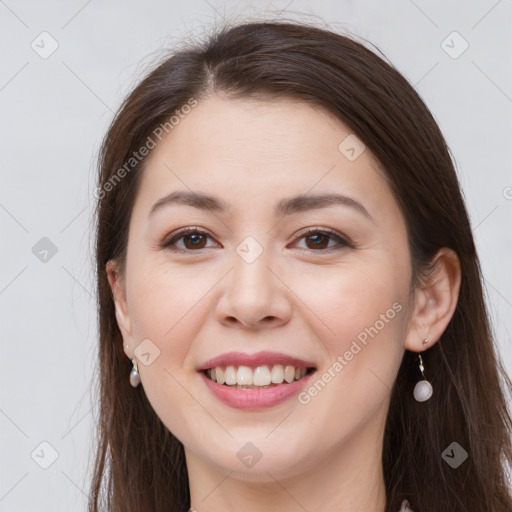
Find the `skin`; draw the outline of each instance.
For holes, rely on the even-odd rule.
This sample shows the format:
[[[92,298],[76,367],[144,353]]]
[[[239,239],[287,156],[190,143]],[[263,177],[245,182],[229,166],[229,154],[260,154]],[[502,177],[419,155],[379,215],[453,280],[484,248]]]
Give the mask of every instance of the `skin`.
[[[163,423],[184,443],[191,488],[191,504],[199,511],[316,511],[383,511],[386,499],[381,462],[383,435],[391,389],[406,348],[417,353],[438,340],[454,312],[460,285],[460,268],[456,255],[445,248],[437,253],[435,273],[412,290],[412,271],[404,218],[376,160],[368,148],[354,161],[349,161],[337,148],[351,131],[338,120],[322,111],[295,100],[234,100],[214,95],[199,103],[149,155],[131,217],[125,273],[112,260],[107,266],[126,355],[131,359],[141,340],[151,339],[152,354],[160,353],[149,366],[138,363],[142,384],[150,402]],[[195,369],[206,360],[229,351],[278,351],[315,362],[317,377],[328,371],[364,329],[374,325],[396,302],[403,308],[361,349],[309,403],[301,405],[296,396],[268,409],[245,411],[224,406],[209,391]],[[336,205],[275,218],[273,205],[286,196],[333,192],[349,196],[363,204],[371,218],[350,206]],[[187,205],[168,205],[147,219],[153,203],[175,190],[203,192],[217,196],[232,205],[229,214],[200,210]],[[161,247],[160,242],[178,229],[196,225],[209,236],[200,238],[198,250],[188,238],[177,241],[179,253]],[[235,250],[248,235],[255,239],[264,252],[250,265]],[[353,241],[354,247],[339,244],[335,238],[318,238],[302,235],[309,228],[330,228]],[[261,459],[250,469],[239,460],[236,453],[249,441],[261,452]]]

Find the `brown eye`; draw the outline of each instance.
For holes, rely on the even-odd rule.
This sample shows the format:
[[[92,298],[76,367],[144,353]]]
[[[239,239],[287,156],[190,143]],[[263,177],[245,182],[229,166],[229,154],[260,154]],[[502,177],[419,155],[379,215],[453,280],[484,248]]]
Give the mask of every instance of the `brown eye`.
[[[299,238],[306,240],[306,249],[315,252],[327,252],[332,249],[335,250],[345,248],[345,247],[354,248],[354,246],[346,239],[337,232],[330,230],[311,229]],[[330,246],[329,245],[330,241],[336,242]]]
[[[162,242],[162,247],[177,252],[184,252],[204,249],[207,248],[205,244],[207,239],[211,237],[206,233],[194,228],[188,228],[180,231],[166,241]],[[183,245],[179,245],[177,244],[183,240]]]
[[[309,248],[319,249],[323,249],[327,248],[329,242],[330,236],[323,234],[313,234],[315,235],[310,235],[306,237],[305,236],[306,240],[308,240],[312,241],[312,246]]]
[[[192,249],[203,248],[205,239],[204,235],[196,233],[194,234],[186,235],[182,237],[184,241],[184,245],[185,245],[187,249]],[[187,244],[187,239],[190,243],[191,244]]]

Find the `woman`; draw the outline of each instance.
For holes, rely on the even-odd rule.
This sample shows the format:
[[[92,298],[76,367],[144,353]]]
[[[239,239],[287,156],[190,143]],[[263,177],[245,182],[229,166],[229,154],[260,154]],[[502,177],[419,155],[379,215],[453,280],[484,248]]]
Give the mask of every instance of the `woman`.
[[[351,38],[311,26],[284,22],[261,22],[221,29],[204,42],[180,50],[154,70],[129,95],[111,125],[102,147],[98,188],[97,261],[99,304],[101,401],[99,442],[89,511],[295,511],[511,511],[512,502],[505,471],[512,458],[510,442],[511,422],[504,393],[512,388],[493,345],[472,232],[448,148],[430,112],[407,81],[388,63]]]

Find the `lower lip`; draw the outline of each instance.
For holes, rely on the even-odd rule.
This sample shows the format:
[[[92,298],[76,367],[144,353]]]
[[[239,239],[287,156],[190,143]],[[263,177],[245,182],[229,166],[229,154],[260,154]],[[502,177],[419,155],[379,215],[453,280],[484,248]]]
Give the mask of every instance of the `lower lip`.
[[[305,385],[314,372],[298,380],[288,384],[281,384],[270,388],[252,389],[247,389],[233,388],[220,384],[211,380],[201,371],[200,374],[208,388],[213,393],[215,397],[228,406],[239,409],[258,409],[271,407],[280,403],[299,392]]]

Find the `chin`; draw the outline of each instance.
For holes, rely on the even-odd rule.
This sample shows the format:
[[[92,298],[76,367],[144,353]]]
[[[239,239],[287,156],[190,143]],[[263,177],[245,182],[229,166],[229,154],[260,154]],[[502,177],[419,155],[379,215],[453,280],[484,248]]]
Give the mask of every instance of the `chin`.
[[[206,463],[214,466],[221,472],[226,474],[231,473],[230,477],[252,482],[265,482],[274,481],[273,478],[287,478],[296,476],[314,467],[317,462],[318,452],[314,457],[311,451],[312,447],[311,443],[301,443],[298,447],[296,442],[285,445],[264,439],[268,432],[260,436],[260,440],[241,442],[234,440],[228,445],[224,444],[217,447],[212,452],[212,444],[200,450],[194,450],[195,454]],[[308,447],[308,452],[299,450]]]

